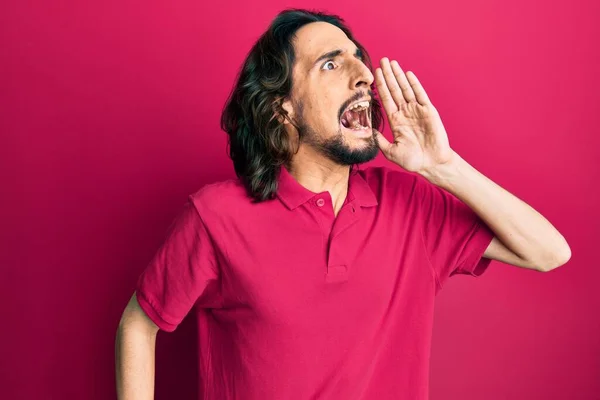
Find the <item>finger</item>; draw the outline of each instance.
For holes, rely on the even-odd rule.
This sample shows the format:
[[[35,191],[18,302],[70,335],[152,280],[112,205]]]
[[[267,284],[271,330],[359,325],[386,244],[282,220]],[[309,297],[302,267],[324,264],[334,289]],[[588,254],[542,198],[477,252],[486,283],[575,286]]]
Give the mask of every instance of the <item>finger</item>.
[[[418,102],[422,105],[425,105],[431,103],[426,92],[414,73],[411,71],[406,72],[406,76],[410,84]]]
[[[408,102],[416,101],[415,94],[412,89],[407,77],[396,60],[394,60],[389,64],[391,64],[391,68],[401,90],[404,99]]]
[[[387,86],[395,103],[400,107],[401,104],[406,103],[406,101],[402,90],[391,66],[388,58],[385,57],[380,60],[381,67],[385,80]],[[407,84],[409,87],[411,86]]]
[[[389,118],[392,113],[398,111],[398,107],[391,95],[384,78],[381,68],[377,68],[375,72],[375,79],[378,93],[382,104],[385,110],[388,117]]]
[[[386,139],[382,133],[377,130],[373,128],[373,132],[375,133],[375,138],[379,148],[386,157],[389,153],[392,147],[392,144]]]

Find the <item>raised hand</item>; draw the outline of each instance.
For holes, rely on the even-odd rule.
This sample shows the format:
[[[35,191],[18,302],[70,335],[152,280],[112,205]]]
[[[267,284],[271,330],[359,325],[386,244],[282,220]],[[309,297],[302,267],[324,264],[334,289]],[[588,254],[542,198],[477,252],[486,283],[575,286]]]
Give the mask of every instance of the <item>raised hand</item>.
[[[450,147],[448,137],[438,112],[429,99],[424,89],[414,74],[410,70],[405,74],[397,62],[383,58],[375,72],[375,80],[380,99],[385,110],[394,139],[391,144],[380,132],[376,132],[379,146],[385,157],[408,171],[416,172],[422,174],[439,166],[451,161],[455,153]]]

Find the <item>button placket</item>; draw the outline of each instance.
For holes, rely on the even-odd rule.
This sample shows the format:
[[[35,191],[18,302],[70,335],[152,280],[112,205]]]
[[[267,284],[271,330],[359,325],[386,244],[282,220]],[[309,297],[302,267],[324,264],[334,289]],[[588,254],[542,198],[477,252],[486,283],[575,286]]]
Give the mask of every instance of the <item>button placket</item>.
[[[344,282],[349,280],[351,266],[360,244],[356,242],[357,238],[355,233],[346,231],[360,220],[360,209],[358,205],[350,203],[344,206],[340,212],[331,233],[328,245],[327,264],[326,282],[332,283],[337,282]]]

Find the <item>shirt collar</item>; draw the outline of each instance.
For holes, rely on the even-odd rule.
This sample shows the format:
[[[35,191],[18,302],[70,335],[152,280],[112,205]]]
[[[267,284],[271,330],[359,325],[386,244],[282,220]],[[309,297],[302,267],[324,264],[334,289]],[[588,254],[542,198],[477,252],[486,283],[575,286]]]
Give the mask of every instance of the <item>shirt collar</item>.
[[[311,191],[300,184],[290,173],[285,166],[281,165],[278,177],[278,184],[277,195],[280,199],[288,208],[292,210],[303,204],[315,196],[319,194]],[[378,202],[371,188],[365,180],[359,170],[352,168],[350,172],[348,194],[347,202],[356,201],[358,205],[366,207],[372,206],[376,206]]]

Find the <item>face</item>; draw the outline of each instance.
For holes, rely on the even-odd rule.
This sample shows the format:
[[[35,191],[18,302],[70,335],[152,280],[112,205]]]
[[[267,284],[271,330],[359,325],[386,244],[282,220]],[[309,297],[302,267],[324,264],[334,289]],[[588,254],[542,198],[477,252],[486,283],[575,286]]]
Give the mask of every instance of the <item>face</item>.
[[[374,79],[372,73],[364,63],[359,49],[345,34],[342,30],[328,23],[318,22],[305,25],[297,31],[294,46],[296,58],[293,70],[293,85],[290,97],[283,105],[298,127],[297,131],[289,122],[286,126],[289,133],[298,137],[300,146],[308,146],[319,154],[328,158],[337,164],[348,165],[365,162],[374,159],[378,152],[376,138],[371,127],[371,109],[370,104],[373,97],[370,87]]]

